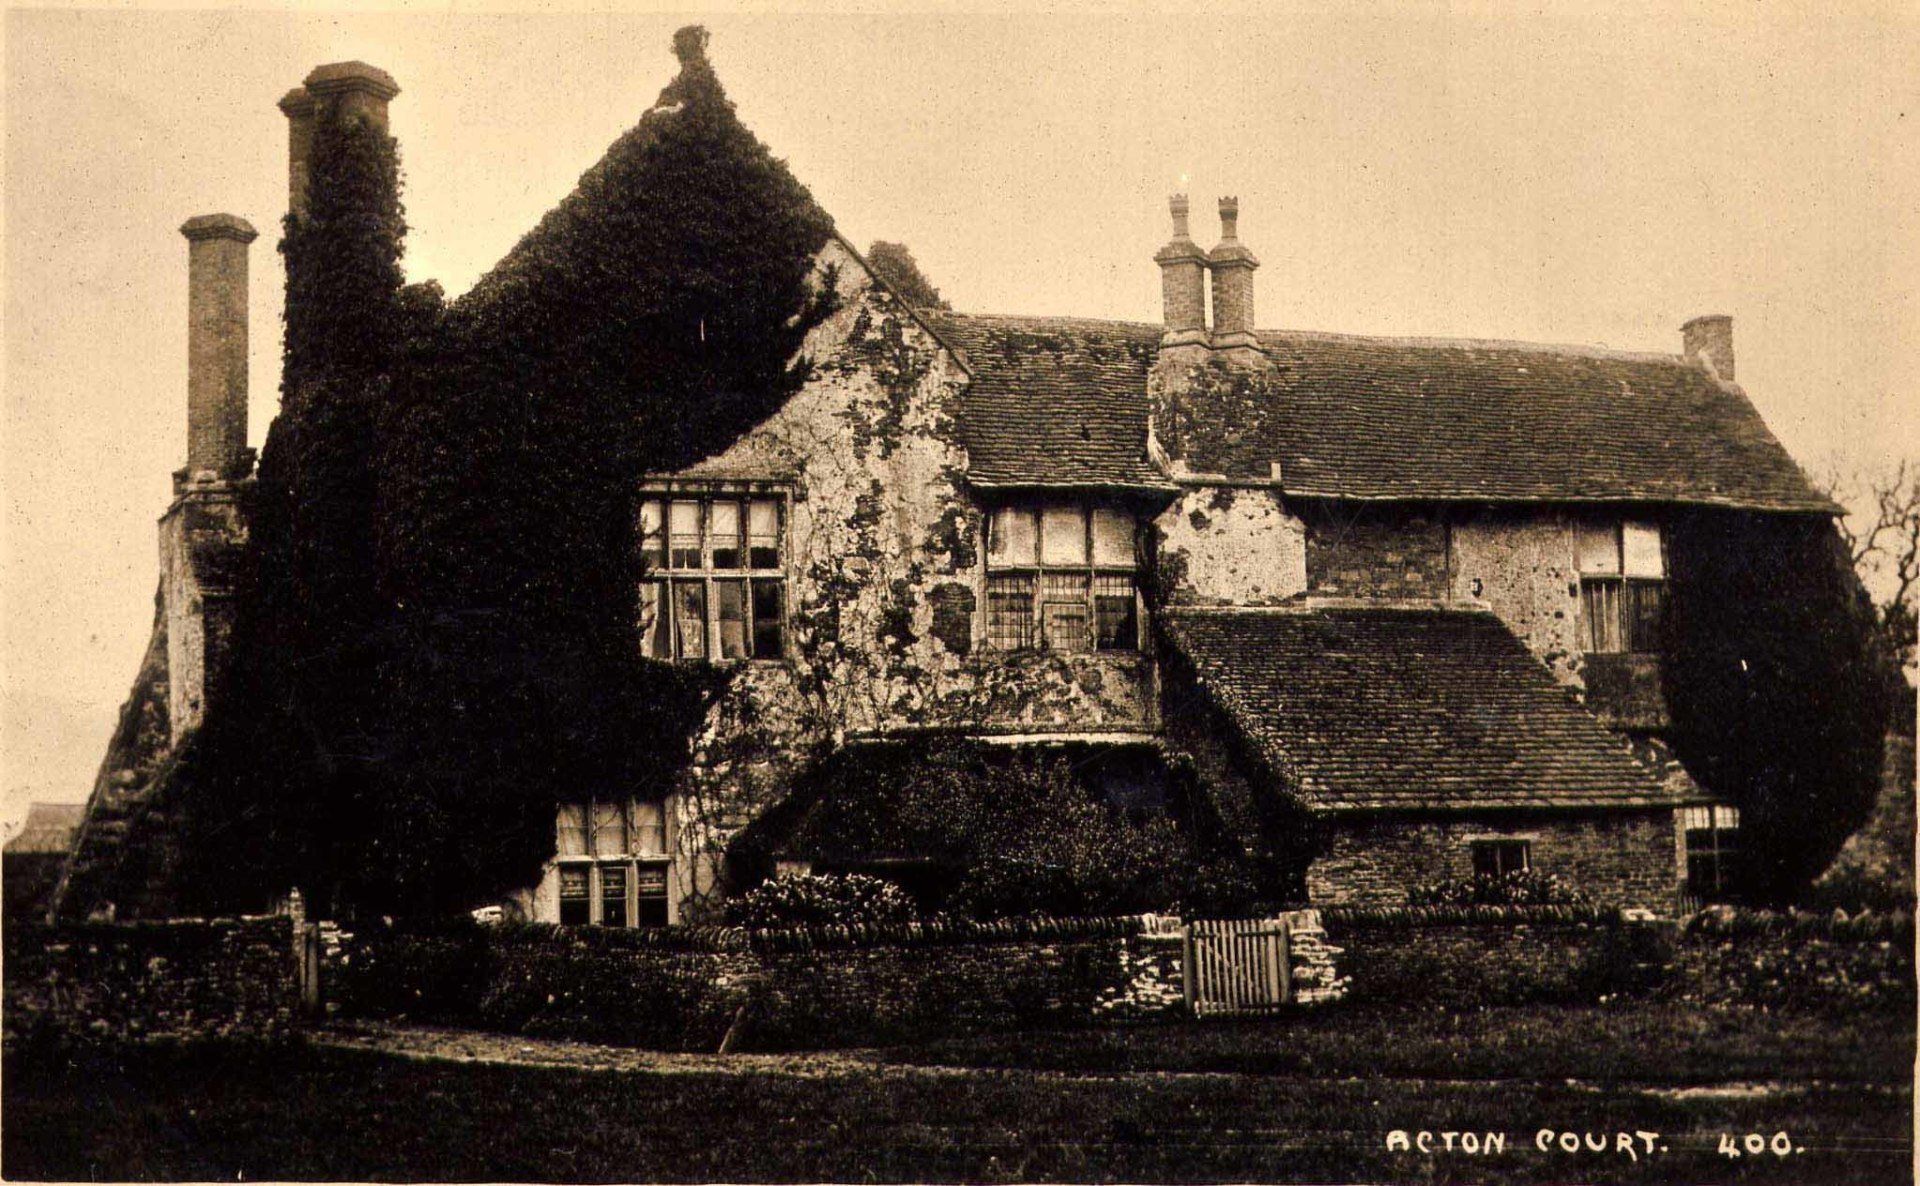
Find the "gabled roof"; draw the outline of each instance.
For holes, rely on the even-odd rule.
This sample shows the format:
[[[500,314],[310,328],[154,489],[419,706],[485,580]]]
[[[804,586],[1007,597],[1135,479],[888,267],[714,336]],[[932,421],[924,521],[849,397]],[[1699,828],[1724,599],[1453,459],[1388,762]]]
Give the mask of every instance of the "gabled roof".
[[[1145,382],[1161,339],[1158,327],[1076,319],[995,317],[940,313],[928,315],[938,332],[957,349],[973,374],[962,416],[969,457],[968,480],[980,486],[1097,486],[1170,488],[1170,482],[1146,458]]]
[[[1564,690],[1491,613],[1479,609],[1374,607],[1168,610],[1162,616],[1172,644],[1191,666],[1203,693],[1223,711],[1308,808],[1329,812],[1669,806],[1696,800],[1666,786]]]
[[[1684,503],[1829,514],[1836,506],[1812,487],[1743,394],[1679,356],[1502,342],[1382,338],[1267,330],[1259,335],[1273,369],[1259,409],[1197,406],[1179,444],[1192,472],[1266,481],[1278,461],[1283,491],[1299,496],[1373,500]],[[1147,381],[1160,334],[1158,325],[946,314],[939,323],[968,357],[976,377],[964,420],[968,446],[980,482],[1001,485],[1146,481]]]

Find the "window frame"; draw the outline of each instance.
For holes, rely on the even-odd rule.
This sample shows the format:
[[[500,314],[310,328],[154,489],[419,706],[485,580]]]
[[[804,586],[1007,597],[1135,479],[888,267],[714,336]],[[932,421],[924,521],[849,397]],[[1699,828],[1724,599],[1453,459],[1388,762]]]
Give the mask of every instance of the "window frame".
[[[1137,655],[1145,650],[1147,614],[1140,578],[1144,566],[1142,540],[1145,518],[1131,507],[1096,498],[1036,498],[994,502],[983,507],[982,592],[980,603],[984,609],[978,636],[980,653],[1006,655],[1040,651],[1093,655]],[[1125,579],[1132,602],[1132,637],[1130,646],[1102,646],[1101,597],[1114,598],[1114,592],[1101,590],[1103,580]],[[1074,605],[1073,599],[1048,595],[1049,577],[1054,578],[1056,592],[1062,579],[1085,583],[1077,599],[1085,647],[1059,647],[1049,638],[1049,607]],[[1101,563],[1096,550],[1096,515],[1102,511],[1126,517],[1130,524],[1131,564]],[[1067,563],[1047,561],[1047,521],[1050,512],[1072,510],[1078,516],[1082,561]],[[1031,558],[999,563],[993,557],[1002,514],[1017,514],[1027,518],[1032,542]],[[1024,596],[1028,603],[1026,627],[1018,632],[1022,640],[1006,646],[997,635],[1002,628],[995,598]],[[1013,583],[1024,583],[1024,593],[1007,591]]]
[[[791,656],[792,493],[789,487],[759,483],[688,483],[675,481],[642,484],[636,522],[643,565],[635,606],[640,646],[647,657],[669,662],[752,663],[787,663]],[[676,502],[697,505],[698,567],[676,565],[671,510]],[[715,567],[714,505],[726,503],[738,505],[738,568]],[[775,567],[756,566],[752,514],[755,502],[772,502],[776,513],[775,535],[778,563]],[[688,656],[679,627],[678,590],[699,588],[702,653]],[[740,586],[740,634],[744,655],[721,656],[723,623],[736,620],[722,617],[720,588],[731,582]],[[756,603],[766,588],[776,587],[779,599],[776,654],[759,654],[759,643],[766,621],[757,616]],[[647,505],[658,505],[659,564],[647,558]],[[654,620],[647,620],[649,588],[658,590],[653,596]],[[651,653],[658,634],[670,654]]]
[[[1578,537],[1581,530],[1601,526],[1591,521],[1575,524],[1575,566],[1579,591],[1579,630],[1584,655],[1658,655],[1664,653],[1659,636],[1666,611],[1669,564],[1665,525],[1647,520],[1614,519],[1605,524],[1612,538],[1613,572],[1589,573],[1583,569]],[[1628,574],[1626,539],[1628,526],[1650,528],[1658,539],[1661,575],[1657,577]],[[1635,592],[1658,591],[1658,603],[1652,639],[1644,638],[1640,615],[1634,611]],[[1610,611],[1601,622],[1592,610],[1595,590],[1609,590]],[[1603,647],[1596,627],[1605,625],[1619,645]]]
[[[670,888],[672,861],[668,803],[658,802],[658,825],[640,825],[640,806],[654,801],[634,798],[619,800],[594,798],[557,804],[555,820],[557,849],[566,828],[565,818],[570,809],[581,812],[583,851],[579,853],[556,852],[554,860],[556,917],[564,918],[566,898],[561,890],[569,873],[585,875],[587,921],[561,925],[619,925],[630,928],[646,925],[665,925],[672,913]],[[599,808],[616,803],[620,810],[620,851],[600,851]],[[606,870],[618,870],[625,883],[621,903],[625,924],[609,924],[606,920]],[[642,896],[639,891],[643,870],[660,872],[661,893]],[[641,923],[642,905],[649,902],[665,903],[661,923]],[[639,846],[643,833],[657,829],[659,851],[650,851]]]
[[[1475,879],[1485,878],[1490,879],[1532,871],[1531,857],[1532,841],[1526,837],[1485,837],[1468,840],[1471,874]],[[1521,858],[1517,868],[1506,868],[1507,863],[1499,854],[1517,849]],[[1494,872],[1483,872],[1480,866],[1483,853],[1493,854]]]
[[[1681,836],[1682,884],[1684,893],[1703,902],[1722,901],[1735,878],[1733,870],[1741,856],[1739,808],[1730,805],[1710,804],[1681,808],[1679,826]],[[1694,869],[1697,858],[1712,868],[1711,887],[1703,887],[1695,884]],[[1708,844],[1704,849],[1695,849],[1695,834],[1707,832]]]

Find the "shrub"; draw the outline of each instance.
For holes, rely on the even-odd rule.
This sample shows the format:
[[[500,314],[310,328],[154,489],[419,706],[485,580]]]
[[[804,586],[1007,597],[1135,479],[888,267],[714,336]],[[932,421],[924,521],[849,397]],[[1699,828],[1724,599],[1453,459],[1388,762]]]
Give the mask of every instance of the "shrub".
[[[799,926],[869,926],[908,921],[916,913],[913,901],[898,885],[880,878],[853,873],[849,874],[789,875],[771,879],[728,903],[728,918],[733,924],[759,929]]]
[[[807,774],[790,804],[767,815],[736,842],[730,856],[744,883],[763,875],[774,851],[802,852],[820,864],[852,870],[907,853],[919,859],[909,886],[924,908],[992,919],[1035,912],[1060,916],[1107,916],[1148,912],[1245,913],[1258,891],[1244,863],[1223,845],[1210,845],[1169,817],[1181,811],[1179,786],[1169,788],[1168,816],[1148,813],[1137,819],[1101,796],[1092,754],[1029,751],[942,740],[925,744],[872,747],[833,755]],[[1139,777],[1169,777],[1164,770],[1148,770]]]
[[[1475,877],[1445,881],[1411,888],[1408,892],[1408,904],[1412,906],[1506,905],[1584,905],[1592,903],[1591,897],[1558,875],[1531,870],[1523,870],[1492,877]]]

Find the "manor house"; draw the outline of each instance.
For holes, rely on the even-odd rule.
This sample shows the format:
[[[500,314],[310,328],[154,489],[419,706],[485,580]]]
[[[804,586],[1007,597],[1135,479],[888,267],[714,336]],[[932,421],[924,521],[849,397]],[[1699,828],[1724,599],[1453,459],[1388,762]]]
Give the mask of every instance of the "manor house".
[[[648,575],[634,592],[633,647],[662,662],[719,665],[730,677],[694,737],[676,785],[591,788],[557,809],[553,861],[513,904],[534,920],[626,926],[705,918],[735,879],[729,850],[783,803],[786,832],[767,841],[783,868],[906,868],[914,855],[813,847],[791,788],[818,755],[955,737],[1081,753],[1096,788],[1132,811],[1161,807],[1170,759],[1195,770],[1217,820],[1248,842],[1280,801],[1322,836],[1302,888],[1311,903],[1400,903],[1413,885],[1522,870],[1556,872],[1604,901],[1668,910],[1716,892],[1738,843],[1739,816],[1670,757],[1661,636],[1670,576],[1712,515],[1832,516],[1737,383],[1732,319],[1700,315],[1678,328],[1677,350],[1639,352],[1506,341],[1368,337],[1277,328],[1256,316],[1257,236],[1241,239],[1240,216],[1271,226],[1282,214],[1219,197],[1197,228],[1187,195],[1172,196],[1166,242],[1138,244],[1142,285],[1158,283],[1165,315],[1154,324],[910,308],[843,238],[818,251],[816,283],[838,287],[837,309],[809,334],[810,378],[781,408],[695,464],[647,479],[634,532]],[[245,423],[247,223],[217,215],[188,222],[192,314],[189,455],[162,530],[163,608],[146,681],[166,694],[122,733],[149,732],[151,754],[177,744],[218,694],[225,556],[246,536],[235,495],[251,478]],[[315,106],[344,104],[384,127],[398,86],[379,69],[349,62],[320,68],[282,104],[291,121],[290,205],[300,207]],[[543,267],[544,222],[482,284],[514,284]],[[643,152],[644,137],[626,137],[611,153]],[[641,128],[683,117],[663,104]]]

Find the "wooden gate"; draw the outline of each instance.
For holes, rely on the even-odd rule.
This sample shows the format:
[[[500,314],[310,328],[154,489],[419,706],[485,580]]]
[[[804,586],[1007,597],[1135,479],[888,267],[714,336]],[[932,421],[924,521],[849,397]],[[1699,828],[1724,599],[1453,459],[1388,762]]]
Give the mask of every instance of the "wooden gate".
[[[1269,1011],[1288,1002],[1292,997],[1289,961],[1289,929],[1285,918],[1255,920],[1195,920],[1185,927],[1183,982],[1187,1006],[1195,1016],[1249,1015]]]

